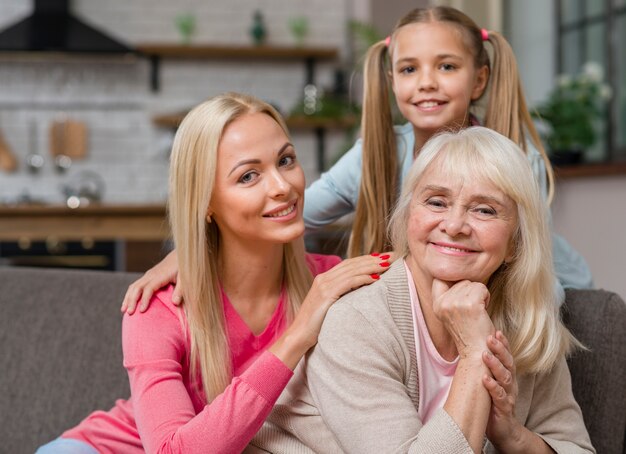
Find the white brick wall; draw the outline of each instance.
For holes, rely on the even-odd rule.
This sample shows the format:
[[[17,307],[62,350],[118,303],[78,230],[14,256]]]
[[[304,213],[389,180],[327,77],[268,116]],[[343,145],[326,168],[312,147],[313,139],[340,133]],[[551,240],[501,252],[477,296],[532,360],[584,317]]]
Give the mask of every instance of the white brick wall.
[[[128,63],[113,60],[81,59],[21,59],[1,57],[0,62],[0,130],[21,163],[18,172],[10,174],[0,172],[0,202],[14,199],[25,192],[34,197],[60,203],[64,199],[60,188],[76,177],[81,170],[95,171],[102,176],[106,186],[104,201],[112,203],[157,203],[165,200],[167,191],[167,161],[172,132],[152,126],[151,117],[155,114],[184,110],[215,94],[228,90],[249,92],[276,104],[286,114],[299,101],[306,71],[302,62],[262,62],[191,60],[164,60],[161,67],[161,91],[153,94],[149,88],[149,67],[145,60]],[[153,42],[176,43],[179,39],[173,20],[180,13],[191,12],[196,15],[197,23],[193,43],[248,44],[252,14],[257,9],[263,11],[270,44],[289,45],[293,42],[287,27],[288,18],[301,15],[310,18],[310,31],[306,41],[308,45],[334,46],[344,51],[348,0],[184,0],[177,2],[162,0],[74,0],[72,9],[78,16],[130,44]],[[86,122],[89,130],[89,151],[86,159],[75,163],[66,174],[57,173],[49,158],[48,129],[51,122],[61,114]],[[298,131],[292,136],[309,182],[317,178],[314,135]],[[26,0],[0,0],[0,30],[31,12],[32,5]],[[36,131],[34,150],[46,157],[46,166],[37,174],[29,173],[24,162],[32,147],[30,137],[33,126]],[[331,87],[335,62],[316,66],[317,85]],[[328,135],[327,157],[332,157],[343,142],[343,134],[331,131]]]

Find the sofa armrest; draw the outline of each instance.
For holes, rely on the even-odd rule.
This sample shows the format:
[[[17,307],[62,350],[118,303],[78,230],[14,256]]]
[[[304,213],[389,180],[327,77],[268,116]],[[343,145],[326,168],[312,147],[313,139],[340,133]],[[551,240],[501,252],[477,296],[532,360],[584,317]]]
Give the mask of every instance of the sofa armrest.
[[[583,416],[593,444],[598,453],[626,453],[626,304],[617,294],[602,290],[577,290],[571,289],[566,291],[566,300],[562,310],[563,321],[575,337],[590,350],[575,352],[568,360],[572,378],[573,393],[582,410]]]

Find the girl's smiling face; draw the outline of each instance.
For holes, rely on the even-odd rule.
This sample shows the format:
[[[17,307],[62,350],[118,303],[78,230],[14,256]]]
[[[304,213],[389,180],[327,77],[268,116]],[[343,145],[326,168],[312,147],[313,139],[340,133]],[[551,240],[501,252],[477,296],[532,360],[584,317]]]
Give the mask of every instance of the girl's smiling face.
[[[503,262],[511,260],[514,254],[514,234],[517,227],[517,212],[515,202],[490,182],[482,177],[473,178],[441,171],[436,159],[423,174],[413,194],[409,213],[408,228],[409,259],[412,271],[417,271],[427,283],[434,278],[449,282],[457,282],[463,280],[486,283]]]
[[[262,113],[252,113],[240,117],[226,127],[219,145],[214,189],[208,212],[216,223],[225,241],[246,242],[252,247],[259,246],[259,242],[284,243],[290,242],[303,234],[304,226],[302,215],[305,180],[293,146],[280,126],[269,115]]]
[[[412,123],[418,142],[423,142],[436,132],[444,128],[458,128],[469,125],[469,108],[471,101],[478,99],[482,94],[487,83],[489,72],[487,67],[476,68],[473,56],[463,42],[461,33],[455,26],[442,22],[408,24],[399,28],[393,36],[390,46],[392,87],[399,109],[405,118]]]

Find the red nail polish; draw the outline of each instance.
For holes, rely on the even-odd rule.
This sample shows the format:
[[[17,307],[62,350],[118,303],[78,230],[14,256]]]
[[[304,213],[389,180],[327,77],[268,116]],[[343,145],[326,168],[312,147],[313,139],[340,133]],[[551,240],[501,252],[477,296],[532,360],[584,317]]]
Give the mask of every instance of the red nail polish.
[[[369,275],[371,276],[370,277],[375,280],[377,280],[381,277],[378,274],[374,273]]]
[[[389,267],[390,265],[390,263],[385,261],[386,262],[381,262],[380,265],[382,267]]]
[[[371,256],[378,257],[380,254],[381,253],[375,252],[374,252],[370,254]]]
[[[381,255],[380,258],[382,260],[386,260],[390,258],[390,255],[388,254],[383,254],[385,255]]]

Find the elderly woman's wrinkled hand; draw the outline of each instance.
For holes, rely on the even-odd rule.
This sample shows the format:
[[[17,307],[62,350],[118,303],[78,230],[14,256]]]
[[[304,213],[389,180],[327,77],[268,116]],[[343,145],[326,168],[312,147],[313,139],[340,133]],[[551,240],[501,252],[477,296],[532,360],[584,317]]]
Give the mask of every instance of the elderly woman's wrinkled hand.
[[[492,402],[486,433],[489,440],[500,449],[504,449],[506,443],[519,438],[515,436],[523,428],[515,417],[515,408],[518,392],[518,384],[516,378],[516,369],[513,357],[510,351],[508,340],[500,330],[493,335],[488,336],[487,341],[488,351],[483,352],[483,361],[490,371],[493,377],[487,375],[483,376],[483,384],[491,396]]]
[[[472,355],[481,354],[485,349],[485,338],[495,332],[495,328],[486,310],[491,296],[485,284],[464,280],[451,285],[435,278],[432,285],[433,310],[435,314],[443,323],[454,339],[460,357],[463,358]]]

